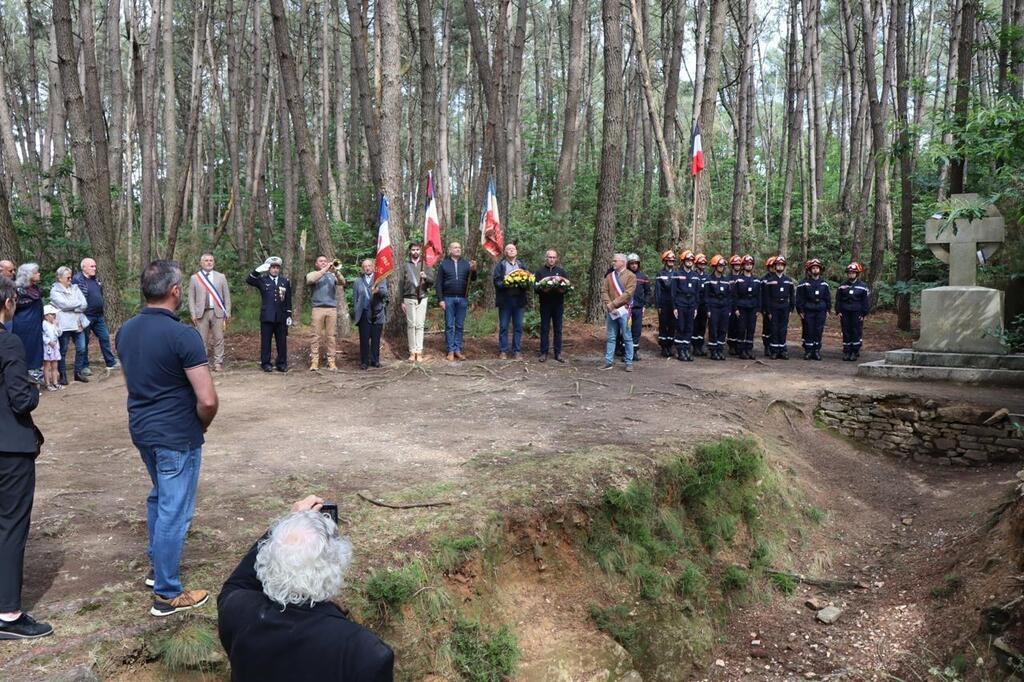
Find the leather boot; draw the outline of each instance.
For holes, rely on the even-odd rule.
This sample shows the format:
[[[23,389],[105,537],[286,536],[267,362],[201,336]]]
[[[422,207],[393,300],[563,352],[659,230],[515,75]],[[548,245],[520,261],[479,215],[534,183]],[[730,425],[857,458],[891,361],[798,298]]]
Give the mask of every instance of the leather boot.
[[[328,370],[335,371],[336,369],[336,363],[335,358],[332,356],[327,358],[327,366]]]
[[[310,363],[309,370],[312,371],[317,371],[319,368],[319,356],[312,358]]]
[[[680,345],[676,350],[676,356],[677,360],[681,361],[685,361],[686,359],[684,353],[683,347]]]

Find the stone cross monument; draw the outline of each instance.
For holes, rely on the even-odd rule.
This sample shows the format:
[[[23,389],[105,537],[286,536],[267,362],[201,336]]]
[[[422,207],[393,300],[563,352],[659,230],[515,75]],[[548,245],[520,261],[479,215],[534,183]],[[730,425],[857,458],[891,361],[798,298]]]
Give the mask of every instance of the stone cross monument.
[[[1003,328],[1004,293],[999,290],[976,286],[976,265],[993,255],[1005,238],[1005,223],[995,206],[989,206],[986,217],[978,219],[957,219],[951,226],[942,218],[930,218],[926,224],[926,242],[936,257],[950,265],[949,286],[927,289],[922,292],[920,338],[914,345],[914,350],[950,353],[982,354],[1005,354],[1007,350],[992,332]],[[977,194],[957,194],[951,198],[977,202]]]

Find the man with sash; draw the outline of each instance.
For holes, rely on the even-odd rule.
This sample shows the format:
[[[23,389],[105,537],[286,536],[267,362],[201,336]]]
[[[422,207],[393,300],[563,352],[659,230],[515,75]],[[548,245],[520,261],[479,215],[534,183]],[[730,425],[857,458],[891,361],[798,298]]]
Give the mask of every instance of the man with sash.
[[[192,276],[189,284],[188,305],[193,324],[198,330],[204,343],[204,347],[208,347],[211,335],[213,342],[213,371],[218,372],[223,371],[224,353],[224,332],[226,324],[230,318],[231,302],[229,286],[226,276],[214,270],[215,260],[212,254],[206,253],[201,256],[199,271]]]
[[[627,256],[622,253],[616,253],[613,259],[613,268],[604,279],[601,290],[602,301],[606,311],[606,349],[603,370],[611,369],[613,365],[616,337],[621,337],[625,344],[625,371],[631,372],[634,355],[633,338],[628,326],[630,318],[630,307],[637,285],[636,275],[627,268]]]

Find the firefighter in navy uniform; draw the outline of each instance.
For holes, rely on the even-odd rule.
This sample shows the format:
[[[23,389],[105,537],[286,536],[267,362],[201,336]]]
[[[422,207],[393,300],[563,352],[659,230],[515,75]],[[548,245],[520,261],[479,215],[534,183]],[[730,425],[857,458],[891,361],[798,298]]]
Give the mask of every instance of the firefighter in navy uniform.
[[[822,336],[827,317],[832,305],[830,287],[827,281],[821,277],[822,265],[820,259],[814,258],[805,263],[806,276],[796,287],[796,309],[802,322],[802,339],[805,360],[821,360]]]
[[[730,316],[728,323],[727,339],[728,351],[729,355],[738,355],[740,331],[739,324],[739,318],[735,316]],[[741,256],[734,254],[729,259],[730,272],[727,277],[730,284],[742,275],[742,260]]]
[[[261,367],[266,373],[275,369],[280,372],[287,372],[287,332],[292,323],[292,288],[288,279],[282,273],[282,259],[273,255],[250,273],[245,282],[259,290],[261,298],[260,325],[261,337]],[[273,337],[277,350],[275,366],[271,366],[271,337]]]
[[[675,272],[676,256],[672,250],[663,251],[661,258],[664,266],[657,274],[654,281],[654,302],[658,312],[658,342],[661,349],[661,355],[666,358],[671,357],[672,353],[675,335],[675,320],[672,293],[672,278]]]
[[[870,311],[870,291],[866,284],[858,278],[863,271],[863,267],[858,262],[852,262],[846,267],[847,281],[839,286],[836,297],[835,310],[840,319],[843,337],[843,361],[854,361],[858,359],[862,341],[863,321]]]
[[[705,343],[705,338],[708,327],[708,310],[705,301],[702,299],[698,304],[697,313],[694,319],[694,329],[692,337],[692,351],[694,355],[703,357],[707,354],[704,349]],[[709,274],[705,271],[708,261],[706,255],[702,253],[696,254],[694,264],[701,281],[701,291],[703,291],[703,284],[707,281]]]
[[[737,344],[738,356],[743,359],[754,359],[752,353],[754,336],[756,328],[756,315],[761,306],[761,281],[753,275],[754,258],[749,255],[743,255],[741,262],[744,269],[739,276],[733,279],[733,304],[734,308],[733,317],[738,320],[738,327],[739,331]]]
[[[759,280],[761,286],[762,300],[759,304],[762,320],[762,331],[763,353],[763,357],[770,357],[771,325],[767,311],[763,304],[763,292],[764,282],[773,275],[773,269],[776,256],[771,256],[765,261],[766,272]]]
[[[710,261],[713,271],[704,283],[703,296],[709,312],[710,324],[709,328],[708,345],[711,359],[722,361],[726,360],[724,347],[726,342],[728,330],[734,307],[733,302],[733,278],[725,274],[726,261],[722,255],[714,255]]]
[[[675,271],[673,278],[673,302],[676,325],[675,344],[677,359],[681,361],[692,361],[691,348],[694,320],[701,297],[702,281],[699,274],[693,267],[695,262],[695,256],[690,250],[684,250],[680,255],[681,268]]]
[[[767,314],[771,333],[769,348],[769,358],[784,360],[788,359],[787,337],[789,318],[795,306],[795,282],[785,273],[786,265],[786,260],[784,256],[780,255],[775,258],[774,265],[774,273],[763,282],[762,289],[765,310]]]

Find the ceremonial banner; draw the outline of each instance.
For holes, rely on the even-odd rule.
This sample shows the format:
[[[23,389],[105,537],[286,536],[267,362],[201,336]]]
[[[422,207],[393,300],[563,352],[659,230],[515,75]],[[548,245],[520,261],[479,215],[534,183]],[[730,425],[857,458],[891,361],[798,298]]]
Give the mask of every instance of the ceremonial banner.
[[[481,236],[481,247],[494,258],[500,257],[504,249],[504,241],[500,219],[494,181],[493,176],[489,182],[480,224]]]
[[[705,168],[705,163],[704,154],[702,148],[702,139],[699,124],[695,124],[692,139],[692,147],[691,174],[695,176]]]
[[[378,283],[392,271],[394,266],[394,255],[389,232],[389,214],[387,198],[382,194],[381,199],[379,217],[379,225],[374,275],[374,286]]]
[[[423,257],[428,267],[432,267],[442,258],[443,250],[441,238],[441,229],[434,194],[432,178],[432,172],[428,171],[427,186],[427,194],[423,242]]]

